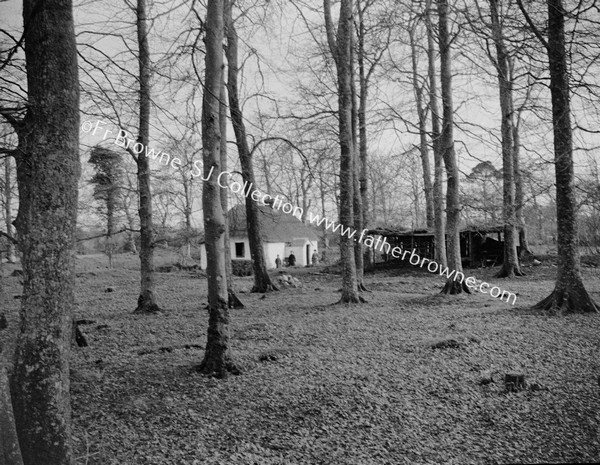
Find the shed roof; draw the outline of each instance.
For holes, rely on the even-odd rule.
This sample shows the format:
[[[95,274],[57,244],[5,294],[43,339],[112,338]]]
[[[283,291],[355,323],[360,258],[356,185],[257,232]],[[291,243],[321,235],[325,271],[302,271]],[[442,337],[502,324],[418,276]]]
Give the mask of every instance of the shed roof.
[[[373,235],[379,235],[387,237],[395,236],[400,237],[434,236],[434,230],[422,229],[415,230],[399,229],[377,228],[368,231],[368,234]],[[504,231],[504,225],[469,225],[459,231],[461,233],[472,232],[482,234],[484,234]]]
[[[292,242],[297,239],[302,239],[307,238],[312,241],[317,241],[318,238],[315,232],[296,217],[290,214],[286,214],[277,209],[274,209],[269,206],[258,205],[259,215],[261,226],[261,234],[263,242]],[[246,212],[245,205],[241,204],[230,209],[228,213],[230,236],[247,237],[247,233]]]

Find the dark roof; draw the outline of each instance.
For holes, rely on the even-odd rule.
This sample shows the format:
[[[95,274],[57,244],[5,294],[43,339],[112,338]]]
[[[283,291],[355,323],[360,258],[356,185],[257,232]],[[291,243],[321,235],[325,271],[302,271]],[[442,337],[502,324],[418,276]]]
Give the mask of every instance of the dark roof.
[[[290,214],[286,214],[279,210],[266,206],[258,205],[260,222],[261,222],[261,235],[264,242],[290,242],[295,239],[306,238],[315,242],[318,238],[315,232],[296,217]],[[230,209],[228,213],[230,236],[247,236],[246,214],[245,205],[241,204]]]
[[[423,236],[434,236],[434,231],[426,229],[413,230],[401,229],[375,228],[377,229],[372,229],[367,232],[370,235],[379,235],[387,237],[397,236],[398,237]],[[460,230],[461,233],[472,232],[483,234],[498,232],[504,232],[504,225],[484,225],[480,226],[474,225],[470,225]]]

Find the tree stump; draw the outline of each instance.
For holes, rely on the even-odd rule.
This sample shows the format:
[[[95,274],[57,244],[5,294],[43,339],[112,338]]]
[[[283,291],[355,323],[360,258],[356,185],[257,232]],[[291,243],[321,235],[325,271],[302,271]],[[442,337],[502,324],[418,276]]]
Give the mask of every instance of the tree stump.
[[[526,388],[525,383],[525,376],[521,374],[505,374],[504,380],[505,388],[507,392],[516,392]]]

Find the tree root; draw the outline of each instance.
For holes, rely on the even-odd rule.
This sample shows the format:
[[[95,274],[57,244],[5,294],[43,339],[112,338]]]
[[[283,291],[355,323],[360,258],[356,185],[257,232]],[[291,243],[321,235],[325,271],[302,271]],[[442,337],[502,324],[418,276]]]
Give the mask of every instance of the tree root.
[[[501,269],[499,271],[495,276],[497,278],[507,278],[511,279],[512,278],[526,276],[526,273],[522,272],[519,266],[514,267],[512,270],[507,267],[503,265]]]
[[[241,375],[242,371],[237,364],[234,363],[229,357],[224,361],[213,358],[209,360],[205,358],[195,370],[207,376],[219,379],[226,379],[230,374],[235,375]]]
[[[279,288],[275,285],[271,283],[265,285],[264,284],[260,286],[256,285],[253,286],[250,292],[253,293],[266,293],[275,291],[279,291]]]
[[[600,312],[600,306],[594,302],[582,284],[563,289],[555,289],[550,295],[531,308],[548,311],[560,315],[576,313],[595,313]]]
[[[341,304],[354,303],[352,304],[359,303],[367,303],[367,302],[362,296],[358,295],[356,296],[345,296],[347,297],[342,296],[342,298],[336,303],[333,305]]]
[[[464,281],[462,282],[451,279],[447,280],[445,285],[441,292],[443,294],[448,294],[453,295],[463,293],[471,294],[471,291],[468,287]]]
[[[228,308],[238,309],[242,309],[246,307],[244,305],[241,301],[236,295],[234,291],[230,289],[228,291]]]
[[[146,298],[141,294],[138,299],[138,305],[134,312],[132,313],[136,314],[155,314],[163,311],[156,303]]]
[[[365,283],[362,282],[358,283],[358,288],[359,292],[367,292],[371,293],[372,291],[367,288],[364,284]]]

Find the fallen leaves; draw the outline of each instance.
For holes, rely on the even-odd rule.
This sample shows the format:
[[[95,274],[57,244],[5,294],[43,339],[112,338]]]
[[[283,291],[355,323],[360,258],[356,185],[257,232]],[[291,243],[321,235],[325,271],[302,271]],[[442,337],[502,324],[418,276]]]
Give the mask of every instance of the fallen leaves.
[[[81,276],[78,317],[96,320],[86,328],[90,346],[74,351],[72,387],[75,443],[80,464],[304,464],[313,463],[375,464],[579,462],[600,460],[599,374],[600,319],[580,315],[562,319],[514,309],[481,295],[458,297],[433,295],[440,282],[426,273],[403,276],[366,274],[370,304],[350,306],[331,306],[338,298],[339,278],[335,275],[300,275],[305,289],[290,287],[262,301],[257,294],[243,294],[246,311],[232,310],[231,340],[233,357],[245,366],[243,375],[221,381],[199,375],[192,369],[201,361],[208,316],[200,308],[206,293],[204,280],[181,279],[180,272],[162,274],[157,294],[167,312],[150,316],[132,315],[138,283],[135,272],[97,270],[97,276]],[[531,304],[553,284],[533,276],[510,282]],[[506,392],[503,381],[504,373],[524,373],[529,387],[518,392]],[[249,278],[241,278],[237,285],[250,286]],[[103,291],[117,281],[115,292]],[[534,268],[550,275],[543,266]],[[305,291],[319,287],[319,293]]]

